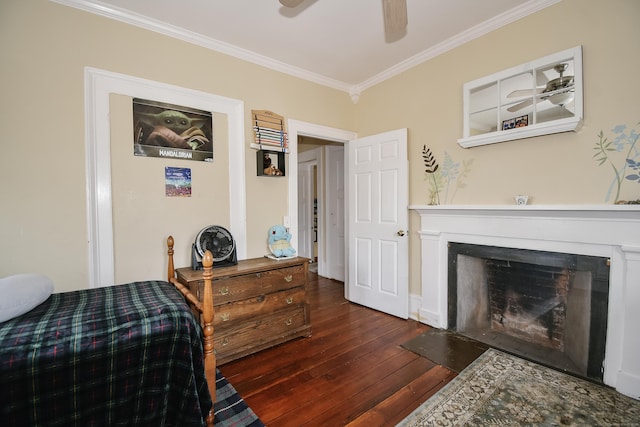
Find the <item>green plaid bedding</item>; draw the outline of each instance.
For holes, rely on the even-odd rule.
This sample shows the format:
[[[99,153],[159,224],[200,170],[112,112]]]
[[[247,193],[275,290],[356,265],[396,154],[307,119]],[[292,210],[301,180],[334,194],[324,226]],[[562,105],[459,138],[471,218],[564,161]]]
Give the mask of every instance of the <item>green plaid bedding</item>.
[[[208,413],[212,405],[204,372],[201,328],[179,292],[166,282],[147,281],[101,288],[54,294],[42,304],[24,315],[0,324],[0,426],[203,426],[203,415]]]

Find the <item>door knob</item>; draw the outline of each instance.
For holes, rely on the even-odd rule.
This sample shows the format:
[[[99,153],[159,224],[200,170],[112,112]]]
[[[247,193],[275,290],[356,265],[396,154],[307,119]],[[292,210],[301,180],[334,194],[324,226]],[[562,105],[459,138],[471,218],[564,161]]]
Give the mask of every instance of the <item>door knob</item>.
[[[397,233],[397,235],[402,237],[403,236],[405,235],[405,231],[403,230],[399,230]]]

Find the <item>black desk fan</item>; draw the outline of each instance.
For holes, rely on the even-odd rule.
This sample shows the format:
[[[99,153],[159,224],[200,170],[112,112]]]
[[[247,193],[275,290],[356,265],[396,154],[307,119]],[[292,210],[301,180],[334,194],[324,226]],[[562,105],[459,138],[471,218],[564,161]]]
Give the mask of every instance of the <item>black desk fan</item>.
[[[202,258],[208,249],[213,255],[213,267],[216,268],[229,266],[237,264],[237,260],[235,242],[230,232],[222,226],[216,225],[210,225],[201,230],[198,234],[192,247],[192,269],[197,270],[202,270]]]

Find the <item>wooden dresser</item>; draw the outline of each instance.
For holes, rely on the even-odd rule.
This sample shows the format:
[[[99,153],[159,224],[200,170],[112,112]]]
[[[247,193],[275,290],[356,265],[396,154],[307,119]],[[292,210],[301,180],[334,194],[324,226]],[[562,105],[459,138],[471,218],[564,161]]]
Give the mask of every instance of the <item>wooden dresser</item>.
[[[300,257],[278,261],[263,257],[239,261],[237,265],[213,269],[214,331],[214,346],[218,364],[222,364],[298,337],[307,337],[311,335],[311,326],[307,290],[308,259]],[[185,268],[176,269],[176,278],[202,301],[203,285],[202,271]]]

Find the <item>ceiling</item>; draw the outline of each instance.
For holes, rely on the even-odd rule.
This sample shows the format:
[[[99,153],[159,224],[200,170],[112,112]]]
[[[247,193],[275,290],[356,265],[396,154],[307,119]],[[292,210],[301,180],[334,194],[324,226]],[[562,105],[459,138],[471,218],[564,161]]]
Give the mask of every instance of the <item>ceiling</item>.
[[[275,0],[51,0],[70,6],[162,33],[305,79],[348,92],[355,96],[367,88],[450,49],[560,1],[554,0],[407,0],[408,27],[404,36],[394,41],[385,40],[382,0],[305,0],[298,8],[286,9]]]

